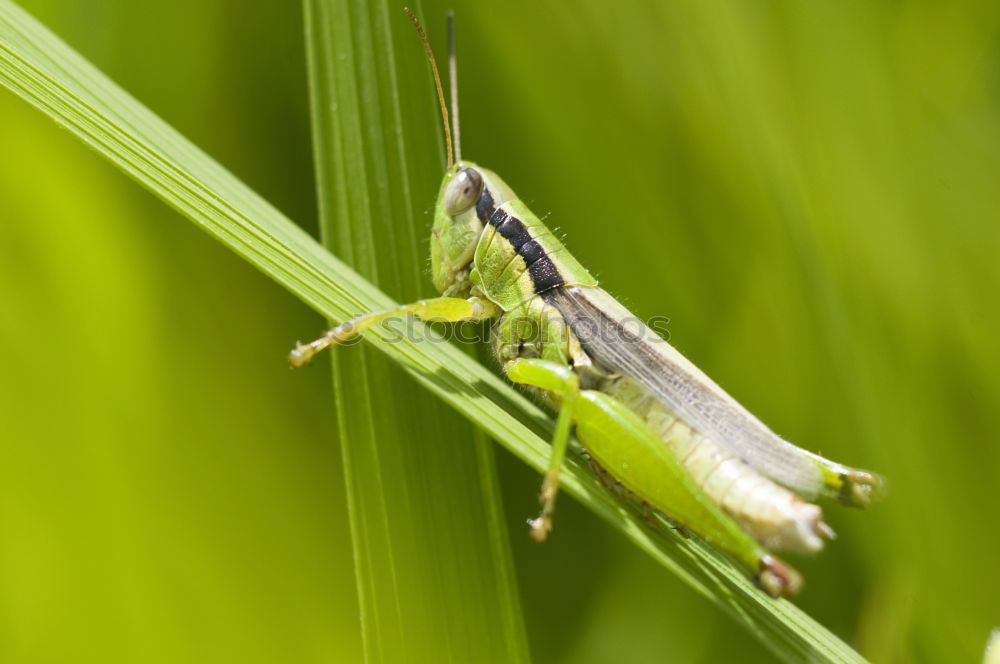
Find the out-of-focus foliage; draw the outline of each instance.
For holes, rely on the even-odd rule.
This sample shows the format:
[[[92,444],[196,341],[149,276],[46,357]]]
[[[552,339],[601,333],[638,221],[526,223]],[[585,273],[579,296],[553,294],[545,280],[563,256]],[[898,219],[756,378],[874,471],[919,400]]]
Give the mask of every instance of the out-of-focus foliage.
[[[640,315],[670,315],[673,342],[783,435],[831,457],[884,472],[893,490],[885,503],[867,514],[827,510],[841,538],[816,560],[799,561],[810,583],[798,603],[876,662],[976,659],[995,616],[1000,397],[998,188],[992,182],[1000,168],[999,8],[990,3],[576,3],[458,3],[464,154],[500,172],[525,200],[567,234],[570,248]],[[357,661],[360,639],[343,489],[326,376],[320,371],[290,374],[282,361],[289,342],[323,325],[277,287],[196,230],[6,92],[0,96],[3,155],[0,166],[0,395],[0,658],[4,661]],[[315,218],[300,6],[278,2],[70,3],[34,0],[23,4],[107,73],[292,217],[309,224]],[[768,660],[768,654],[714,609],[566,499],[554,538],[543,548],[532,546],[512,522],[512,538],[533,655],[540,661]],[[534,512],[538,477],[501,453],[501,476],[511,520]],[[426,3],[425,14],[443,16],[444,3]],[[427,26],[443,45],[443,20]]]

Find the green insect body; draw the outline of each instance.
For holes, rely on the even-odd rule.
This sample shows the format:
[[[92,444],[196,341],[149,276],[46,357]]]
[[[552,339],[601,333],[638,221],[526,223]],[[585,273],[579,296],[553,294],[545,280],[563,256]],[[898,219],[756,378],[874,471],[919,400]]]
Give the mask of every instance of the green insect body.
[[[542,513],[531,522],[531,536],[542,541],[549,534],[562,464],[572,429],[591,459],[635,497],[718,546],[753,573],[761,588],[773,596],[793,595],[802,583],[794,570],[770,554],[769,550],[815,553],[833,533],[821,519],[821,508],[808,501],[819,496],[836,497],[848,505],[866,507],[881,486],[877,476],[823,459],[781,440],[693,365],[598,286],[597,281],[495,173],[465,160],[452,161],[449,137],[449,164],[437,197],[431,241],[432,279],[441,297],[351,319],[310,344],[297,346],[289,360],[299,367],[323,348],[340,343],[387,319],[410,315],[437,321],[492,320],[492,349],[508,379],[534,392],[558,412],[549,467],[541,492]],[[450,137],[443,94],[438,84],[446,135]]]

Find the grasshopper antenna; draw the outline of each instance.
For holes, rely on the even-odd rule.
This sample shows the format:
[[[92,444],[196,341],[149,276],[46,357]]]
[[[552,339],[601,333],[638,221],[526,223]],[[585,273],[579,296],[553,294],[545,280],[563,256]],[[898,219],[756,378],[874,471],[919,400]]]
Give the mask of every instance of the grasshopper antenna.
[[[454,11],[449,10],[447,16],[448,50],[449,80],[450,86],[451,120],[452,125],[455,157],[456,162],[461,162],[461,150],[458,93],[457,74],[457,62],[454,20]]]
[[[455,163],[451,130],[449,120],[449,115],[437,64],[426,34],[418,19],[409,7],[404,7],[404,11],[413,24],[424,46],[432,71],[441,112],[445,136],[448,168],[450,169]]]

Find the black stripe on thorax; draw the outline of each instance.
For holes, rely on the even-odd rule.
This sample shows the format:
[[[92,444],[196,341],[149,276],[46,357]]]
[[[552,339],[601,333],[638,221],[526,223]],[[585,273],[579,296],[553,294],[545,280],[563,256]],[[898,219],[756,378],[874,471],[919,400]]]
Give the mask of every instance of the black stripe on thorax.
[[[555,265],[540,244],[532,238],[527,228],[521,220],[496,207],[492,195],[485,186],[476,207],[477,216],[482,222],[492,225],[501,236],[508,241],[517,254],[523,258],[532,279],[535,293],[539,294],[563,285],[564,281]]]
[[[483,191],[476,207],[477,216],[482,223],[486,224],[495,211],[495,205],[492,196],[487,187],[484,186]]]

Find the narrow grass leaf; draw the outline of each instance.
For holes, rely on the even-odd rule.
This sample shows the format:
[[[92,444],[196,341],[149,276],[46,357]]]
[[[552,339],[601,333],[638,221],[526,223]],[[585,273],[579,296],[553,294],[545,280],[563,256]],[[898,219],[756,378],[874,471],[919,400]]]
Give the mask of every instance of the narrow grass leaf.
[[[491,517],[500,504],[490,443],[428,391],[414,392],[411,379],[386,356],[368,347],[330,353],[334,367],[334,387],[348,490],[365,651],[368,661],[528,661],[528,651],[504,520]],[[425,193],[434,191],[443,168],[431,83],[418,41],[401,12],[383,0],[368,3],[345,0],[305,0],[305,8],[314,147],[323,243],[366,277],[406,300],[429,296],[422,248],[427,224]]]

